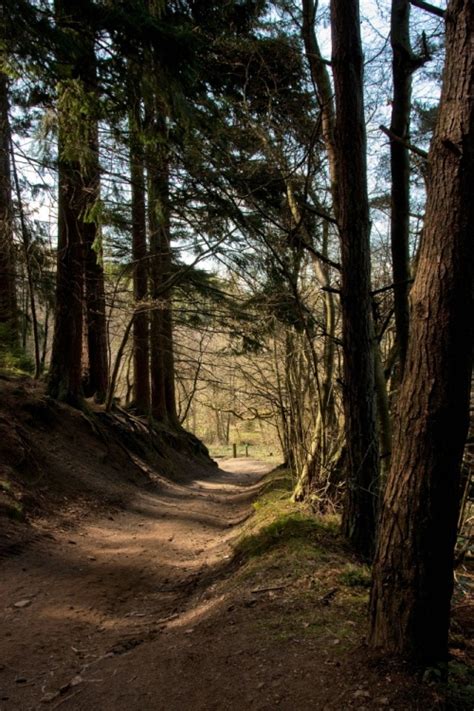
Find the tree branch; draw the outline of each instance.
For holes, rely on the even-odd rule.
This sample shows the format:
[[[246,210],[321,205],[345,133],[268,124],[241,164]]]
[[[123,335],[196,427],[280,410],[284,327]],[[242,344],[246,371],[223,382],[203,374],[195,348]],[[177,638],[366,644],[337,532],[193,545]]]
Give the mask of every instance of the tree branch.
[[[393,133],[390,129],[380,124],[379,129],[391,139],[405,146],[406,148],[425,160],[429,159],[428,158],[428,152],[421,149],[402,138]]]
[[[445,10],[437,7],[423,0],[410,0],[410,3],[414,6],[426,11],[439,17],[444,18],[445,16]]]

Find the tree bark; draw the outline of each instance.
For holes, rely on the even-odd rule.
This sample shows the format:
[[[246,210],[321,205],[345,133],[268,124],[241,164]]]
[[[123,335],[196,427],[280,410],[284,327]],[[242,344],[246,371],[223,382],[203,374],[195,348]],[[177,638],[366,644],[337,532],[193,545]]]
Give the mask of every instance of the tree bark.
[[[96,218],[87,217],[87,213],[94,208],[100,199],[100,170],[98,152],[97,122],[91,118],[90,133],[90,154],[91,162],[83,172],[83,186],[84,200],[83,213],[80,217],[83,221],[82,230],[84,245],[85,291],[88,355],[88,375],[85,389],[88,396],[94,396],[97,402],[104,402],[107,392],[109,377],[109,366],[108,361],[105,293],[101,229]]]
[[[333,52],[332,57],[335,90],[336,112],[335,137],[337,183],[338,223],[341,245],[342,282],[341,296],[344,364],[344,404],[348,467],[347,493],[343,519],[343,530],[355,549],[363,556],[370,557],[373,552],[375,529],[378,476],[378,455],[375,398],[375,383],[373,350],[374,334],[372,316],[370,274],[370,229],[366,169],[366,140],[363,95],[363,59],[361,46],[359,9],[357,0],[331,0],[331,17]]]
[[[390,144],[391,168],[391,240],[392,268],[394,288],[394,307],[396,334],[401,378],[404,368],[408,343],[409,325],[409,306],[408,299],[410,282],[409,255],[410,166],[409,151],[406,145],[409,141],[412,77],[414,66],[410,40],[409,20],[410,16],[410,0],[392,0],[391,19],[391,32],[393,87],[392,113],[390,131],[402,141],[391,139]]]
[[[99,402],[105,399],[108,382],[108,367],[104,279],[99,224],[95,213],[100,196],[100,169],[98,155],[98,133],[96,109],[97,93],[96,66],[93,31],[84,21],[83,13],[73,0],[56,0],[56,13],[58,26],[69,35],[74,51],[58,50],[58,65],[64,72],[64,79],[60,86],[58,98],[59,125],[58,132],[58,163],[59,185],[58,210],[58,259],[56,301],[56,316],[50,376],[50,395],[76,403],[83,394],[82,386],[87,396],[94,395]],[[82,385],[77,383],[77,372],[82,370],[82,352],[83,306],[84,302],[88,360],[88,375]],[[68,105],[68,93],[79,92],[75,99],[86,108]],[[69,110],[82,112],[80,116],[67,114]]]
[[[151,405],[153,415],[157,420],[177,424],[174,385],[174,368],[171,301],[170,290],[163,292],[163,283],[169,278],[171,267],[169,184],[168,148],[165,121],[157,108],[155,103],[148,115],[147,128],[149,136],[146,161],[148,186],[148,219],[151,262],[151,298],[160,301],[160,307],[152,310],[150,327],[151,377]]]
[[[55,322],[49,377],[48,391],[51,396],[75,406],[79,404],[82,397],[82,345],[84,277],[82,236],[80,226],[80,216],[82,208],[82,182],[80,178],[80,166],[64,158],[65,130],[60,124],[58,136],[58,229]]]
[[[100,177],[98,123],[97,111],[94,105],[97,101],[97,80],[94,33],[84,22],[83,14],[81,13],[84,26],[81,56],[78,69],[78,75],[90,103],[89,114],[85,117],[88,147],[87,156],[81,171],[83,187],[83,197],[82,232],[84,245],[85,295],[88,359],[88,373],[84,391],[88,397],[94,396],[97,402],[104,402],[107,392],[109,377],[107,342],[105,291],[103,263],[102,237],[99,217],[94,214],[97,210],[100,199]],[[77,9],[75,16],[79,17]]]
[[[140,96],[136,89],[134,72],[130,71],[130,89],[129,93],[130,107],[129,111],[130,145],[131,205],[132,217],[132,255],[134,262],[134,297],[136,304],[148,298],[148,278],[145,189],[144,161],[143,146],[141,133],[143,129],[140,105]],[[133,328],[133,371],[134,405],[141,414],[148,414],[150,410],[149,316],[146,310],[136,312]]]
[[[471,0],[450,0],[446,16],[446,61],[439,114],[429,156],[429,178],[426,217],[417,273],[412,291],[411,330],[406,365],[400,392],[394,435],[394,456],[383,504],[378,545],[375,558],[371,602],[370,645],[389,653],[397,653],[426,665],[447,660],[450,600],[453,587],[453,561],[460,493],[460,465],[467,428],[472,357],[472,319],[465,316],[472,313],[473,245],[474,202],[472,198],[474,179],[474,7]]]
[[[10,157],[10,127],[8,111],[8,84],[6,75],[0,71],[0,316],[1,340],[7,348],[15,348],[19,342],[19,330],[16,292],[15,257],[13,235],[13,222],[12,189]]]

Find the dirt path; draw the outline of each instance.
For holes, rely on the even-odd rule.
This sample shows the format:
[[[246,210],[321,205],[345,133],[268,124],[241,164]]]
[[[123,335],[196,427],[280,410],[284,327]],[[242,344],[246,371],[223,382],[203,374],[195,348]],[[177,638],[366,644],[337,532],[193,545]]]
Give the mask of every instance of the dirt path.
[[[212,605],[212,579],[227,567],[231,551],[229,541],[236,535],[236,528],[248,515],[261,478],[270,466],[250,459],[226,460],[221,469],[183,486],[161,480],[159,492],[141,493],[126,508],[99,519],[87,516],[70,527],[51,528],[45,523],[24,550],[13,548],[1,563],[0,608],[2,612],[0,650],[0,709],[4,711],[42,708],[101,709],[180,709],[211,708],[183,695],[189,687],[181,681],[192,669],[185,650],[197,620],[203,620]],[[135,651],[152,643],[153,649],[147,662]],[[201,687],[199,678],[191,679],[191,686]]]

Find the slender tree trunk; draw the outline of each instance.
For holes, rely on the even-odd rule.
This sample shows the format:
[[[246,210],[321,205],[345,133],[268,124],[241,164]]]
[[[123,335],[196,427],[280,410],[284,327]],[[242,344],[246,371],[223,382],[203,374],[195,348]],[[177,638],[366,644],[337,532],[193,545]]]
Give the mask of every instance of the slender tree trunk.
[[[306,55],[310,68],[311,74],[321,111],[323,139],[327,150],[334,212],[337,216],[337,187],[338,179],[336,165],[335,124],[335,112],[333,92],[329,75],[326,65],[323,60],[315,32],[316,13],[318,4],[318,0],[302,0],[302,10],[303,14],[302,33]]]
[[[391,165],[391,244],[394,291],[394,307],[397,343],[400,366],[400,377],[403,373],[408,343],[409,325],[409,305],[408,301],[410,273],[409,262],[409,249],[410,169],[409,151],[404,142],[409,140],[412,76],[414,67],[409,33],[410,0],[392,0],[391,21],[391,43],[393,55],[393,99],[392,103],[391,132],[403,140],[399,141],[391,139],[390,143]]]
[[[88,357],[89,364],[86,391],[88,396],[94,395],[97,402],[104,402],[108,388],[109,372],[107,345],[106,310],[101,229],[96,219],[87,215],[96,207],[100,197],[100,169],[98,155],[98,145],[97,124],[92,118],[90,129],[90,162],[83,172],[83,186],[84,200],[83,213],[80,217],[83,221],[82,229],[84,245],[85,292]]]
[[[389,653],[397,653],[427,665],[447,660],[450,601],[453,587],[453,558],[460,498],[460,466],[467,428],[472,358],[472,297],[474,250],[471,227],[474,223],[474,202],[472,198],[474,179],[474,8],[472,0],[450,0],[446,15],[446,62],[439,114],[429,156],[429,182],[425,224],[417,273],[412,291],[412,317],[410,338],[404,376],[400,391],[394,435],[394,457],[384,498],[374,567],[371,606],[370,644]]]
[[[13,235],[13,224],[12,191],[10,157],[10,128],[8,112],[8,87],[6,75],[0,71],[0,326],[1,330],[0,337],[4,345],[8,348],[15,348],[19,342],[19,331],[16,289],[15,262]]]
[[[134,262],[134,297],[136,304],[148,298],[148,275],[147,252],[145,186],[143,146],[141,132],[143,130],[140,105],[140,97],[135,85],[134,74],[130,70],[130,105],[129,116],[130,138],[130,164],[132,208],[132,254]],[[133,367],[134,403],[140,414],[148,414],[150,409],[149,327],[149,313],[144,309],[136,314],[133,327]]]
[[[336,110],[335,140],[338,193],[338,222],[341,244],[342,281],[341,290],[344,366],[344,403],[348,466],[347,496],[343,519],[344,533],[359,553],[367,557],[371,556],[374,544],[378,479],[378,454],[376,420],[373,345],[374,337],[372,317],[370,274],[370,229],[366,171],[366,143],[363,92],[363,59],[361,46],[359,8],[357,0],[332,0],[331,7],[333,54],[332,61],[334,75]]]
[[[49,327],[50,312],[50,308],[48,304],[46,304],[45,309],[45,314],[44,327],[42,348],[41,355],[41,371],[43,374],[45,367],[46,360],[48,349]]]
[[[33,336],[35,364],[34,378],[38,379],[41,372],[41,365],[39,335],[39,327],[37,315],[36,299],[30,254],[30,248],[31,242],[30,235],[24,214],[23,205],[20,186],[13,149],[12,142],[10,146],[11,158],[11,164],[18,204],[18,208],[26,273],[27,277],[29,302],[31,314],[31,320]]]
[[[89,113],[84,120],[86,124],[87,156],[82,167],[81,174],[83,185],[83,199],[82,230],[84,246],[85,295],[87,340],[88,352],[88,377],[85,386],[86,393],[90,398],[93,394],[97,402],[104,402],[107,391],[109,378],[104,273],[101,228],[96,214],[100,200],[100,174],[98,128],[98,120],[95,104],[97,100],[97,87],[96,62],[93,31],[86,26],[83,41],[83,50],[78,72],[90,105]]]
[[[147,128],[150,138],[148,142],[146,163],[148,180],[148,217],[151,260],[151,299],[159,299],[161,307],[153,310],[150,323],[151,345],[151,394],[152,414],[158,420],[176,424],[177,420],[175,399],[171,297],[170,291],[163,292],[163,284],[171,275],[169,180],[167,133],[164,117],[160,116],[155,97],[152,113],[148,117]]]

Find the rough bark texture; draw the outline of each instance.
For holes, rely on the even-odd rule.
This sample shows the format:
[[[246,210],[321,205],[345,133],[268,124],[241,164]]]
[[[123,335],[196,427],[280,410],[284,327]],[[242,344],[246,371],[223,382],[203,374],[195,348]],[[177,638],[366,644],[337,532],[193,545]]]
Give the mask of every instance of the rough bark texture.
[[[136,88],[131,76],[129,121],[130,129],[130,162],[132,209],[132,254],[134,262],[134,298],[137,305],[148,297],[148,275],[146,221],[145,186],[143,145],[139,134],[142,129],[141,122],[140,99],[137,95]],[[133,369],[134,405],[141,414],[148,414],[150,407],[149,333],[149,317],[147,311],[136,312],[133,327]]]
[[[332,0],[331,7],[333,53],[332,62],[334,76],[336,109],[335,141],[338,194],[338,225],[340,234],[342,274],[341,297],[343,332],[344,374],[344,403],[348,466],[347,496],[343,519],[344,533],[358,552],[368,558],[373,553],[378,477],[378,455],[376,421],[373,344],[374,340],[370,289],[370,229],[366,174],[366,141],[363,96],[363,58],[361,48],[358,0]]]
[[[151,296],[155,303],[151,316],[150,330],[151,370],[151,403],[153,416],[158,420],[177,424],[175,400],[171,299],[170,290],[164,286],[171,275],[169,182],[168,150],[167,145],[166,127],[155,103],[148,117],[148,130],[152,139],[148,144],[146,161],[148,182],[148,218],[151,261]]]
[[[78,76],[90,101],[90,111],[84,120],[86,122],[87,158],[81,167],[81,174],[83,194],[82,233],[84,246],[85,294],[87,343],[88,351],[88,371],[84,389],[87,396],[94,396],[98,402],[104,402],[107,391],[109,374],[107,343],[106,311],[101,229],[97,218],[91,215],[100,200],[100,176],[98,126],[98,120],[94,105],[97,100],[97,84],[94,33],[82,22],[81,56],[78,63]],[[82,14],[76,9],[76,16],[79,23]]]
[[[430,152],[427,211],[417,274],[412,291],[411,332],[405,371],[400,393],[394,436],[394,457],[383,503],[371,598],[370,644],[389,653],[397,653],[425,664],[446,660],[450,602],[453,582],[453,558],[460,493],[459,476],[462,453],[468,422],[468,409],[472,356],[472,308],[473,252],[472,227],[474,220],[472,189],[474,182],[474,6],[471,0],[451,0],[446,16],[447,54],[439,116]]]
[[[1,331],[0,336],[4,345],[8,348],[15,347],[18,343],[18,327],[13,232],[13,218],[10,155],[10,129],[8,111],[8,101],[7,78],[4,73],[0,72],[0,323]]]
[[[82,232],[84,243],[84,257],[86,313],[88,356],[88,374],[86,386],[86,395],[95,397],[98,402],[103,402],[107,392],[109,373],[107,345],[105,290],[104,281],[103,259],[100,228],[95,220],[86,220],[82,226]],[[90,163],[82,173],[84,201],[82,220],[100,198],[100,170],[98,154],[97,122],[92,122],[90,128]]]
[[[74,49],[63,54],[64,50],[58,50],[58,65],[64,72],[64,81],[59,90],[58,169],[59,179],[58,216],[58,261],[56,303],[56,317],[50,376],[50,393],[55,397],[76,402],[82,393],[83,386],[87,396],[95,395],[97,400],[103,401],[107,392],[108,369],[104,280],[100,239],[100,228],[93,213],[100,196],[100,169],[98,157],[97,118],[95,114],[96,90],[96,74],[93,32],[84,23],[83,13],[73,0],[56,0],[57,25],[67,33]],[[84,106],[82,118],[67,115],[69,108],[66,92],[77,91],[79,86],[81,92],[80,99]],[[87,344],[87,376],[82,385],[77,383],[77,371],[82,369],[82,352],[83,306],[84,302],[85,322],[84,327]],[[66,95],[65,108],[61,105]]]
[[[391,239],[392,267],[394,287],[394,309],[398,350],[400,362],[400,373],[403,373],[408,342],[409,326],[409,305],[408,301],[410,272],[409,267],[409,223],[410,191],[409,187],[410,169],[409,151],[403,141],[409,141],[412,75],[414,67],[409,30],[410,0],[392,0],[391,25],[391,43],[393,55],[392,67],[393,77],[393,99],[392,103],[391,132],[402,139],[402,142],[392,139],[390,143],[391,165]]]
[[[82,208],[82,183],[80,179],[79,166],[74,167],[70,162],[62,160],[64,141],[63,131],[60,127],[58,139],[58,229],[55,324],[49,378],[49,394],[53,397],[77,405],[82,395],[82,341],[83,319],[83,294],[84,278],[82,237],[80,227],[80,216]]]

